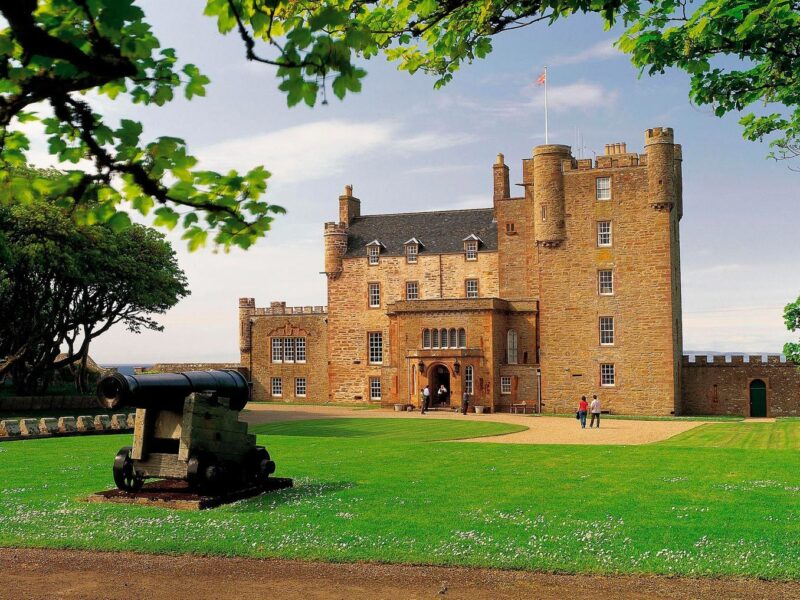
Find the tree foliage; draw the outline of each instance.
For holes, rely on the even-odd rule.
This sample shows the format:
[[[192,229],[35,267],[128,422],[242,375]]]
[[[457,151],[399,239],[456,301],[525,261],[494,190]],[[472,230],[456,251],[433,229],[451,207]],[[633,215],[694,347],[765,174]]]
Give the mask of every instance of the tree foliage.
[[[160,233],[150,228],[134,225],[118,233],[109,224],[95,225],[77,224],[66,210],[49,201],[37,199],[27,203],[0,206],[0,355],[0,376],[10,373],[19,392],[26,393],[41,391],[54,371],[68,365],[85,361],[92,341],[120,322],[133,332],[163,329],[151,316],[163,313],[188,294],[185,276],[177,264],[173,250]],[[66,357],[56,360],[64,346],[68,349]]]
[[[654,74],[676,67],[691,75],[690,98],[700,105],[711,105],[718,116],[764,104],[741,118],[746,139],[770,138],[778,159],[798,155],[800,124],[800,1],[787,0],[450,0],[441,3],[434,0],[205,0],[205,13],[216,20],[220,33],[240,36],[246,59],[272,66],[289,105],[326,103],[328,88],[338,98],[360,91],[365,74],[361,61],[383,55],[409,73],[421,71],[435,75],[437,88],[449,82],[462,64],[490,54],[494,35],[540,23],[549,24],[577,13],[599,13],[608,27],[621,21],[627,28],[617,44],[644,73]],[[0,166],[24,166],[29,142],[23,130],[25,122],[41,119],[47,133],[50,153],[60,160],[75,163],[90,161],[92,169],[77,168],[51,180],[15,177],[6,169],[0,169],[5,191],[0,202],[52,197],[85,223],[107,222],[118,230],[129,225],[130,217],[121,207],[124,201],[141,214],[154,213],[156,226],[181,227],[191,250],[210,240],[226,248],[234,245],[246,248],[263,236],[283,209],[264,200],[269,172],[259,165],[246,172],[219,173],[197,169],[198,162],[181,139],[165,135],[145,141],[141,124],[131,118],[112,123],[92,108],[83,93],[89,91],[112,99],[124,96],[136,104],[162,106],[181,93],[189,99],[204,95],[208,80],[195,65],[180,63],[173,49],[160,45],[135,0],[17,0],[0,4],[7,28],[0,30]],[[34,114],[42,105],[49,107],[47,117]]]
[[[793,332],[800,331],[800,296],[795,301],[785,306],[784,313],[784,321],[788,330]],[[800,366],[800,340],[797,342],[787,342],[784,346],[783,351],[789,360]]]
[[[125,94],[134,104],[162,106],[181,92],[187,99],[204,95],[208,80],[195,65],[179,63],[174,49],[162,47],[134,0],[17,0],[0,4],[0,12],[9,26],[0,31],[0,155],[2,192],[0,202],[25,202],[50,197],[85,223],[106,222],[118,231],[130,225],[130,217],[119,207],[124,201],[141,214],[155,213],[155,224],[171,229],[180,223],[191,250],[205,244],[210,233],[215,243],[227,248],[234,244],[246,248],[268,230],[275,214],[284,210],[263,200],[269,174],[262,166],[243,172],[218,173],[197,168],[197,161],[181,139],[163,135],[150,141],[144,140],[142,124],[129,118],[113,124],[93,110],[83,93],[89,91],[113,99]],[[48,138],[49,152],[61,161],[77,164],[83,160],[90,161],[92,168],[70,170],[53,179],[15,175],[11,168],[25,166],[29,140],[20,126],[40,119]],[[51,113],[41,118],[34,113],[44,105]]]

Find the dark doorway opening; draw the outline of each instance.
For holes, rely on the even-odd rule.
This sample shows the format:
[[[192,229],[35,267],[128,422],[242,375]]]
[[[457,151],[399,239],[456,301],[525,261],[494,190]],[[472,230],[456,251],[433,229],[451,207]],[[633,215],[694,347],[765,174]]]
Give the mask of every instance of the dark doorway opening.
[[[450,383],[450,373],[448,367],[440,364],[431,367],[429,379],[432,382],[431,387],[431,403],[433,408],[443,408],[450,405],[451,390]],[[447,391],[445,395],[439,395],[438,392],[442,384]]]
[[[750,384],[749,390],[750,394],[750,417],[767,417],[766,392],[766,385],[764,381],[759,379],[755,379]]]

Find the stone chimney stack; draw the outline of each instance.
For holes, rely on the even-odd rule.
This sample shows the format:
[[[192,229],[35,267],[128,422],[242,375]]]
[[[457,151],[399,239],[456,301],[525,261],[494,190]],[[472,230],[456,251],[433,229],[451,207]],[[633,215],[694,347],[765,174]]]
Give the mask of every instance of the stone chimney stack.
[[[493,195],[494,201],[506,199],[510,197],[510,191],[509,168],[504,162],[504,155],[499,153],[493,166]]]
[[[359,199],[353,196],[353,185],[345,185],[344,192],[339,198],[339,223],[349,226],[353,219],[360,216],[360,209],[361,203]]]

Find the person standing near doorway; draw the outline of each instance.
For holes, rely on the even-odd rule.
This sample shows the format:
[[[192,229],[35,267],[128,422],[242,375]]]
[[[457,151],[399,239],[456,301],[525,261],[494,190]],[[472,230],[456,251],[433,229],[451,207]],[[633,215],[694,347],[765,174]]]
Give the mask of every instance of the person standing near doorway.
[[[462,395],[461,411],[463,415],[467,415],[468,405],[469,395],[467,391],[465,390]]]
[[[437,404],[444,404],[447,399],[447,395],[448,391],[444,384],[441,384],[437,392]]]
[[[580,419],[581,428],[586,429],[586,417],[588,408],[588,404],[586,400],[586,396],[582,396],[579,403],[578,414],[579,421]]]
[[[597,424],[597,428],[600,428],[600,421],[601,405],[600,401],[597,396],[598,395],[593,395],[593,399],[590,406],[591,415],[590,428],[594,425],[596,418]]]
[[[427,384],[422,391],[422,407],[421,414],[424,414],[428,410],[430,397],[430,389]]]

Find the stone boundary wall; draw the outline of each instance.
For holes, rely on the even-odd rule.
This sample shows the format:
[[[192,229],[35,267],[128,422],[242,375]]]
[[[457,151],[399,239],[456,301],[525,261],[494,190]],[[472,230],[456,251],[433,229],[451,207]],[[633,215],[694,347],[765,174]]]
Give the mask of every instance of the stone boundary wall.
[[[137,367],[133,370],[135,374],[154,373],[169,373],[189,371],[235,369],[245,374],[245,371],[239,363],[201,363],[157,363],[147,368],[141,367]]]
[[[800,368],[780,355],[750,355],[734,354],[709,356],[703,355],[684,355],[682,365],[683,384],[681,414],[690,415],[737,415],[750,416],[750,383],[757,379],[763,380],[767,388],[767,416],[772,417],[800,415]]]
[[[62,417],[29,418],[0,420],[0,441],[9,441],[38,438],[117,433],[133,431],[135,424],[135,413],[111,415],[103,414],[94,416]]]
[[[97,401],[96,396],[13,396],[0,398],[0,411],[52,410],[92,408],[97,407]]]

